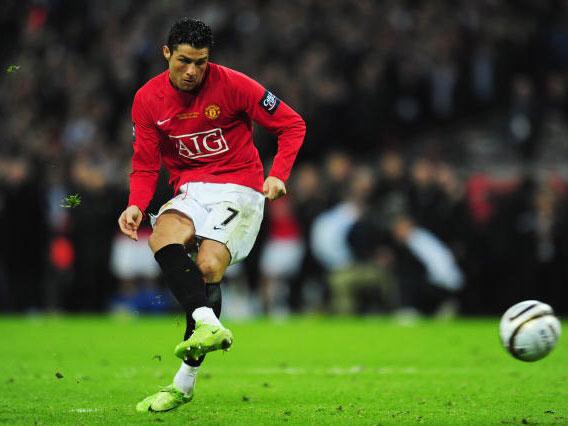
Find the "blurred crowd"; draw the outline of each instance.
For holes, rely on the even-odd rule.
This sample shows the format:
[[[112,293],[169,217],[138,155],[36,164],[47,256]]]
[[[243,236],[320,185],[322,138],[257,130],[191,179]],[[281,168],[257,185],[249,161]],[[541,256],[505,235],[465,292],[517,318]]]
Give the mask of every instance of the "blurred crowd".
[[[465,173],[446,162],[422,156],[407,160],[396,151],[386,151],[363,162],[341,152],[330,152],[321,166],[305,163],[299,167],[291,184],[291,196],[268,206],[267,234],[260,250],[261,287],[271,290],[262,299],[267,312],[282,306],[301,311],[307,307],[339,313],[414,311],[421,314],[497,313],[513,301],[534,298],[547,300],[562,312],[568,310],[566,281],[568,270],[567,183],[555,174],[536,175],[532,172],[500,177],[483,173]],[[289,266],[290,258],[296,258],[295,250],[301,260]],[[271,262],[262,262],[267,255],[271,255]],[[278,300],[278,294],[285,296],[285,300]],[[278,271],[278,264],[286,265]]]
[[[3,233],[0,244],[0,311],[46,310],[97,311],[109,309],[164,311],[175,305],[161,285],[155,265],[143,241],[136,246],[117,235],[116,219],[127,201],[132,137],[130,107],[134,93],[145,81],[166,68],[160,50],[172,21],[184,15],[201,19],[211,25],[217,41],[211,59],[251,75],[299,111],[308,122],[308,134],[289,184],[289,197],[267,205],[267,216],[258,243],[247,262],[230,271],[227,286],[229,299],[244,303],[243,312],[287,313],[293,311],[359,312],[494,313],[523,298],[539,298],[568,313],[567,267],[568,233],[565,222],[568,143],[568,2],[559,0],[527,1],[374,1],[366,0],[218,1],[6,0],[0,4],[0,49],[0,215]],[[255,141],[267,165],[275,151],[274,137],[258,128]],[[172,195],[163,177],[150,211],[155,211]],[[69,208],[64,197],[80,194],[81,205]]]

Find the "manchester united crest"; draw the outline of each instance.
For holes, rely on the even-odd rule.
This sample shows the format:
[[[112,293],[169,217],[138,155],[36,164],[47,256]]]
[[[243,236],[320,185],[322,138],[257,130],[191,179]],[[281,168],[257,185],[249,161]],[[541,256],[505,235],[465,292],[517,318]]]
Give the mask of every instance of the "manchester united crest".
[[[204,113],[207,118],[213,120],[217,119],[219,117],[221,110],[219,106],[215,104],[210,104],[205,108]]]

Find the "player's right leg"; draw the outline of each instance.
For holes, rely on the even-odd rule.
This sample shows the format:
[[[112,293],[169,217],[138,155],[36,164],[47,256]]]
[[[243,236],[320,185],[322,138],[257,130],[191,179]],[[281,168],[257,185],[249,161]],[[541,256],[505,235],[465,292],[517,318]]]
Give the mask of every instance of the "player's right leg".
[[[221,323],[213,310],[208,306],[205,282],[209,281],[208,276],[202,272],[203,266],[196,264],[186,253],[185,245],[194,237],[195,233],[193,222],[187,215],[177,210],[167,210],[158,217],[153,233],[150,238],[149,243],[155,254],[155,258],[162,269],[166,283],[184,310],[189,320],[193,318],[197,323],[220,327]]]
[[[209,352],[222,349],[225,350],[229,349],[232,344],[233,338],[232,333],[219,322],[215,323],[206,322],[199,318],[200,313],[199,310],[193,313],[193,317],[196,321],[195,331],[175,348],[175,355],[183,359],[194,360],[198,360]],[[211,297],[217,296],[219,299],[219,313],[215,312],[218,316],[220,313],[220,286],[217,293],[215,288],[221,280],[231,260],[231,256],[226,246],[220,242],[206,239],[200,245],[196,260],[197,265],[203,274],[208,293],[210,291]],[[215,304],[209,299],[210,306]]]
[[[197,360],[185,358],[175,376],[172,384],[149,396],[137,404],[136,408],[138,412],[159,411],[168,411],[186,403],[192,400],[199,368],[205,356],[201,356]],[[217,317],[220,317],[222,302],[220,283],[208,283],[206,286],[207,302],[209,307],[213,309]],[[188,317],[184,340],[187,340],[192,334],[195,328],[195,321],[190,314]]]
[[[227,342],[232,343],[232,334],[221,325],[215,312],[209,306],[208,298],[203,275],[200,269],[186,253],[185,246],[194,236],[195,232],[193,221],[187,216],[178,210],[167,210],[159,216],[149,243],[162,270],[166,283],[184,310],[187,318],[186,338],[193,333],[196,322],[201,329],[198,341],[194,346],[197,350],[191,351],[192,357],[188,357],[189,351],[185,350],[182,357],[184,361],[177,373],[172,384],[158,392],[144,399],[136,407],[138,411],[168,411],[190,401],[192,397],[199,365],[203,359],[204,354],[212,350],[219,349],[227,346]],[[219,337],[225,338],[218,344]]]

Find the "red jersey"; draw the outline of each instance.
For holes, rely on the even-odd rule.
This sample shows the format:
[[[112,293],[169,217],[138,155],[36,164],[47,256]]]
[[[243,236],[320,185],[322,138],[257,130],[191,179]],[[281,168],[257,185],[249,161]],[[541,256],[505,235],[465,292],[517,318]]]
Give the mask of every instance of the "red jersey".
[[[305,124],[300,115],[258,83],[240,72],[209,62],[201,87],[194,93],[184,92],[174,88],[169,79],[169,71],[165,71],[149,81],[136,93],[132,108],[132,117],[135,141],[131,175],[129,205],[136,205],[144,212],[155,193],[161,161],[170,174],[170,182],[176,193],[181,185],[188,182],[232,183],[250,187],[262,193],[264,170],[252,137],[253,121],[257,123],[278,136],[278,149],[269,174],[286,182],[305,135]]]

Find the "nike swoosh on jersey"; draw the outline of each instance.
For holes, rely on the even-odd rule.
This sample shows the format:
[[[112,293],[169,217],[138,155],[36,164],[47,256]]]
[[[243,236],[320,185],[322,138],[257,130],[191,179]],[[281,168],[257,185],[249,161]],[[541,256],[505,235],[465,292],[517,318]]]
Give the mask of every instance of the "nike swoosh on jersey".
[[[157,125],[160,126],[171,120],[172,119],[170,116],[170,118],[163,120],[159,120],[157,121]]]

